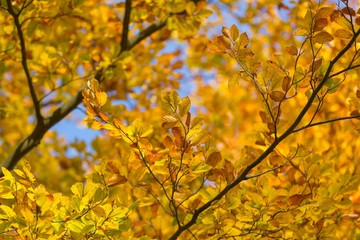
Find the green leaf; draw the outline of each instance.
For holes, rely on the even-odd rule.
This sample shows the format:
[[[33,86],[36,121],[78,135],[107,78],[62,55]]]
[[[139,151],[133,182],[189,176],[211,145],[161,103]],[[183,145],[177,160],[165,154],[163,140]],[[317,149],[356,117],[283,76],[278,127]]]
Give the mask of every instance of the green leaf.
[[[211,166],[204,163],[200,163],[202,164],[197,165],[190,170],[194,173],[202,173],[207,172],[213,168]]]
[[[68,228],[72,231],[76,233],[81,233],[85,226],[85,224],[80,220],[69,220],[66,225],[67,225]]]
[[[79,182],[75,184],[71,187],[71,191],[72,191],[74,195],[81,197],[83,196],[84,192],[84,187],[83,183]]]

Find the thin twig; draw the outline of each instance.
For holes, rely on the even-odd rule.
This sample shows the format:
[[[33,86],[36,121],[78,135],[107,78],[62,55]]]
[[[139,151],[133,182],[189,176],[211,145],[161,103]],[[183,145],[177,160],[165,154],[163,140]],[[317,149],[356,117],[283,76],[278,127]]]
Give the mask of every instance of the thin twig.
[[[337,118],[323,121],[318,122],[307,125],[293,130],[293,133],[295,133],[308,128],[329,123],[334,122],[345,120],[357,118],[360,118],[360,115],[353,115],[355,116],[350,116]]]

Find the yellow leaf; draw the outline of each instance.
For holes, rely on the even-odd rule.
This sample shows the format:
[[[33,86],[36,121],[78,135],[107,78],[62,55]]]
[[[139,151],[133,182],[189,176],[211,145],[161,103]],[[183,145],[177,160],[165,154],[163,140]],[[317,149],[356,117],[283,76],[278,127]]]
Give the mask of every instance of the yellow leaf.
[[[97,91],[99,92],[95,92],[96,100],[98,104],[100,107],[104,105],[106,103],[107,99],[107,94],[105,92],[101,92]]]
[[[239,31],[236,25],[234,24],[233,24],[230,29],[230,38],[233,39],[231,40],[235,42],[238,38],[239,36]]]

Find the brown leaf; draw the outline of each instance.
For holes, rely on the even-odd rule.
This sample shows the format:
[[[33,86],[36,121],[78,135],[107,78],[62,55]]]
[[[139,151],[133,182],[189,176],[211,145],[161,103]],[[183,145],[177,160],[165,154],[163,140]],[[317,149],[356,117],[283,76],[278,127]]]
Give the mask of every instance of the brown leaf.
[[[298,53],[298,49],[293,45],[286,47],[285,49],[287,53],[291,55],[295,55],[295,57]]]
[[[315,19],[314,30],[315,31],[320,31],[326,27],[328,23],[328,22],[326,18],[320,18],[316,20]]]
[[[356,92],[356,97],[359,98],[360,98],[360,92],[359,88]]]
[[[347,15],[354,16],[356,15],[356,13],[354,9],[349,7],[343,7],[345,8],[341,9],[341,12]]]
[[[313,37],[314,42],[321,44],[326,44],[324,43],[330,42],[334,39],[332,35],[329,33],[325,31],[322,31],[318,33]]]
[[[360,25],[360,17],[356,17],[355,20],[356,25]]]
[[[330,16],[331,16],[331,15],[334,11],[334,9],[330,7],[323,7],[321,8],[317,11],[315,16],[317,19],[326,18]]]
[[[285,76],[282,83],[282,90],[285,92],[289,90],[291,86],[291,79],[292,81],[291,77],[287,76]]]
[[[213,151],[215,152],[211,152],[207,157],[205,162],[207,162],[205,163],[211,166],[214,167],[219,163],[222,161],[222,157],[220,152],[218,151]]]
[[[279,102],[283,100],[285,95],[286,94],[282,91],[277,90],[273,91],[270,94],[270,98],[276,102]]]
[[[223,36],[217,36],[216,39],[217,43],[221,49],[225,49],[224,50],[232,48],[231,47],[231,43],[229,39]]]
[[[314,73],[315,72],[321,67],[322,63],[322,58],[319,58],[315,60],[312,65],[311,69]]]
[[[293,194],[295,195],[291,195],[288,199],[289,202],[291,206],[299,206],[303,200],[305,200],[307,196],[306,195],[298,194]]]
[[[127,178],[119,174],[114,174],[108,181],[107,185],[108,187],[112,187],[118,185],[123,184],[127,182]]]

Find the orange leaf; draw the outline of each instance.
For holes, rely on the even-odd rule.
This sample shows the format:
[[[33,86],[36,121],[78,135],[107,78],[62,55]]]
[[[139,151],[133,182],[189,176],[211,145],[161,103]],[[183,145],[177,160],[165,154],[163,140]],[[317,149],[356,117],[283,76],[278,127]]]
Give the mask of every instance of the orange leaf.
[[[319,31],[323,29],[327,26],[328,22],[326,18],[320,18],[316,20],[315,19],[314,30],[315,31]]]
[[[126,177],[119,174],[114,174],[108,181],[107,185],[108,187],[112,187],[118,185],[123,184],[127,182],[127,178]]]
[[[344,7],[341,11],[343,13],[347,15],[355,16],[356,14],[355,10],[352,8],[348,7]]]
[[[207,162],[205,163],[211,166],[214,167],[220,162],[221,162],[222,158],[221,153],[218,151],[214,151],[210,153],[207,157],[205,162]]]

